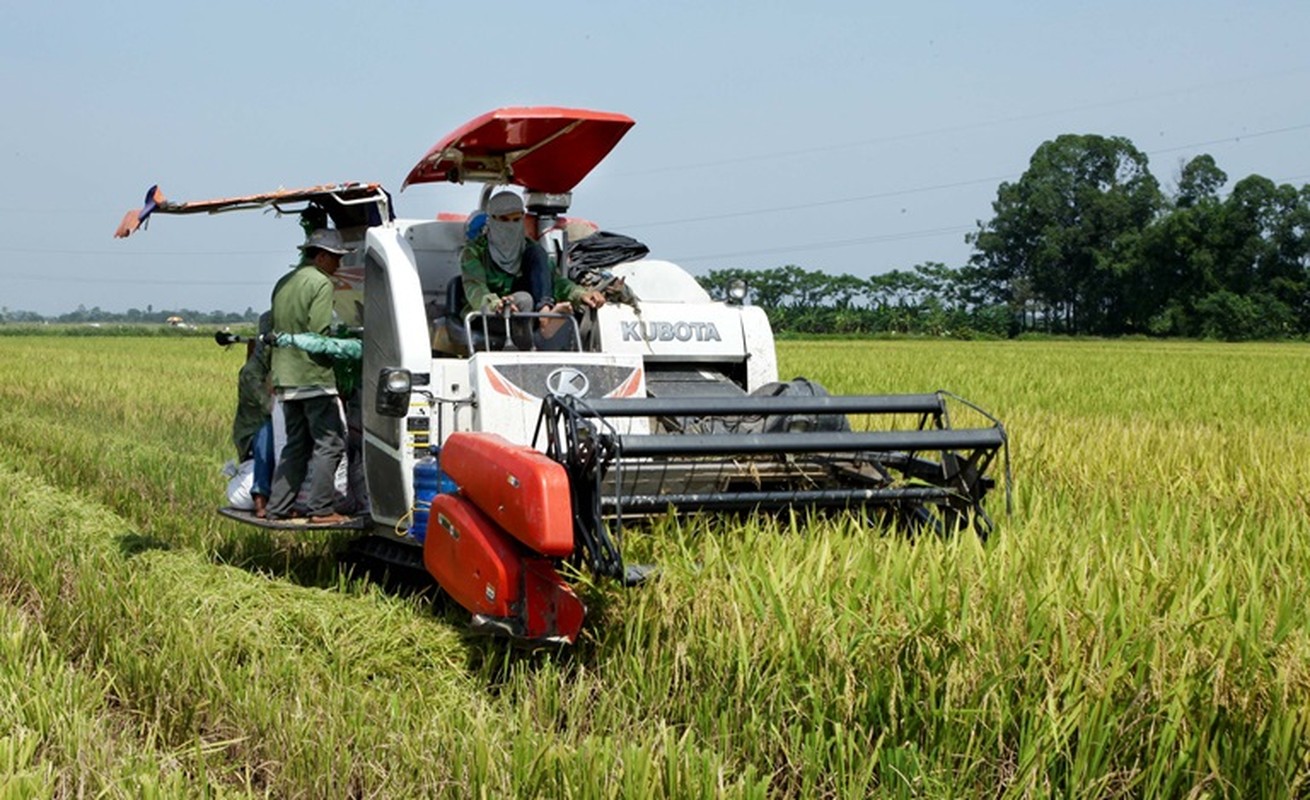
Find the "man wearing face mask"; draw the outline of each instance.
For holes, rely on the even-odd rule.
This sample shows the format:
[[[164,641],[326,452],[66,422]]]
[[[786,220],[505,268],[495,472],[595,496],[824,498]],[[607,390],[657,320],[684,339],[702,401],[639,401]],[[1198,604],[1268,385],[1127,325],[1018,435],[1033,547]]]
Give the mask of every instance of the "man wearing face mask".
[[[524,207],[521,198],[513,192],[503,191],[491,197],[487,204],[487,221],[484,230],[464,247],[461,257],[461,268],[467,305],[463,312],[480,311],[494,314],[504,312],[548,312],[570,314],[575,305],[596,308],[604,304],[604,296],[598,291],[585,289],[563,275],[553,275],[543,247],[527,237],[524,227]]]

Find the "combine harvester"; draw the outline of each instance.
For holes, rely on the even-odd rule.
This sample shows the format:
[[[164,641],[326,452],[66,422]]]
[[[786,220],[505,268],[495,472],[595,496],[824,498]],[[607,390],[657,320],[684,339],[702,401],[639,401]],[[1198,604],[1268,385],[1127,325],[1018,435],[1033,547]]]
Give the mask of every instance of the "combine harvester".
[[[582,326],[571,316],[573,348],[562,353],[518,348],[483,317],[464,317],[458,256],[468,234],[467,214],[442,214],[433,219],[396,219],[390,195],[378,184],[349,183],[200,202],[171,203],[152,187],[144,208],[128,212],[116,235],[127,236],[152,214],[184,214],[260,208],[330,220],[357,249],[338,273],[337,314],[363,331],[363,449],[371,516],[355,524],[368,532],[356,546],[373,558],[399,565],[422,564],[448,595],[473,614],[475,627],[532,642],[574,642],[586,611],[564,576],[577,568],[633,585],[648,569],[624,563],[624,527],[651,515],[697,511],[847,510],[875,523],[948,535],[966,527],[985,537],[993,525],[982,504],[994,481],[986,471],[1006,448],[1005,430],[993,417],[949,393],[833,397],[807,381],[778,382],[772,331],[763,309],[734,302],[715,302],[690,274],[671,262],[642,258],[612,265],[590,277],[618,292]],[[596,226],[564,217],[574,188],[634,124],[623,115],[562,108],[506,108],[478,117],[438,142],[411,170],[404,183],[481,182],[483,206],[495,187],[520,186],[536,235],[558,269],[568,269],[571,238]],[[433,496],[432,474],[459,487]],[[954,427],[952,409],[977,421],[973,427]],[[278,526],[226,508],[224,513],[252,524]],[[439,452],[439,474],[426,455]],[[416,465],[425,485],[416,491]]]

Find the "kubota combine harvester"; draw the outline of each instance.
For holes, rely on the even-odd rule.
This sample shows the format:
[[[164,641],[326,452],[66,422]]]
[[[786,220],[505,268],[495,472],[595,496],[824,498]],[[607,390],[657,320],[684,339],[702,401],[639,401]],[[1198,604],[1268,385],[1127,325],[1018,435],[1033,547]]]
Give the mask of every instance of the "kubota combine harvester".
[[[351,524],[367,532],[358,544],[372,557],[400,564],[421,564],[481,628],[536,642],[575,640],[585,610],[564,576],[577,568],[628,583],[640,582],[646,570],[624,562],[624,527],[651,515],[697,511],[844,510],[876,523],[947,534],[966,528],[985,536],[993,525],[982,503],[995,481],[985,473],[1007,447],[1004,429],[992,416],[948,393],[832,397],[805,380],[779,384],[771,328],[762,308],[714,300],[685,270],[670,262],[628,254],[577,277],[611,289],[611,300],[581,326],[571,317],[573,347],[562,352],[519,348],[483,317],[461,317],[460,251],[469,235],[470,214],[441,214],[429,219],[396,219],[390,195],[378,184],[348,183],[199,202],[173,203],[152,187],[144,208],[127,213],[117,235],[127,236],[152,214],[211,213],[242,208],[266,208],[329,220],[356,249],[337,274],[336,310],[344,323],[363,331],[363,462],[372,512]],[[596,226],[565,217],[574,188],[634,124],[623,115],[563,108],[506,108],[477,117],[440,141],[412,168],[404,183],[481,182],[483,205],[495,186],[519,186],[538,237],[558,270],[578,269],[577,256]],[[439,447],[439,468],[458,490],[432,495],[415,485],[415,466]],[[225,509],[228,515],[256,525],[280,526],[243,513]],[[413,529],[411,520],[431,502],[426,525]],[[952,412],[974,421],[967,428],[953,425]]]

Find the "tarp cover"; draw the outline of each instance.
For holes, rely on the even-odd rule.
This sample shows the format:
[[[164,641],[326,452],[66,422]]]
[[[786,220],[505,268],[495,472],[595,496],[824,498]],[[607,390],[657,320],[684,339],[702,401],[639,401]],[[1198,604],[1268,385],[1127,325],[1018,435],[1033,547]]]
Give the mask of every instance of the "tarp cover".
[[[568,251],[568,261],[572,277],[589,270],[599,270],[642,258],[649,253],[649,248],[643,243],[629,236],[605,231],[598,232],[570,244]]]

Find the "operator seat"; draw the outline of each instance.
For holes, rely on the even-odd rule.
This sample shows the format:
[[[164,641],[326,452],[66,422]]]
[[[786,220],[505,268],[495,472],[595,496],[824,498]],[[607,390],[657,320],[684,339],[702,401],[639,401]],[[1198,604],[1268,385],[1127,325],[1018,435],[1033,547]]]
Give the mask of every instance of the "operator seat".
[[[446,339],[456,355],[469,355],[475,350],[504,350],[506,340],[503,322],[498,333],[495,325],[488,325],[490,337],[485,334],[480,324],[474,323],[472,336],[465,326],[463,311],[467,302],[461,275],[457,273],[446,285],[444,320],[437,321],[444,335],[436,338]],[[485,209],[476,209],[468,215],[464,227],[465,242],[474,240],[484,229],[488,218]]]
[[[443,324],[452,343],[465,354],[470,354],[476,350],[504,350],[507,338],[504,329],[503,321],[498,317],[494,318],[486,333],[475,317],[471,332],[465,325],[462,312],[466,304],[462,275],[456,275],[447,283],[445,302],[446,312]]]

